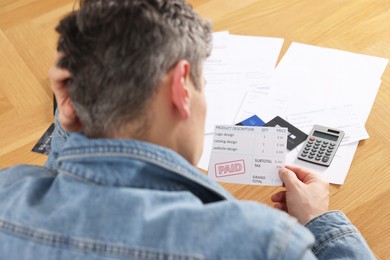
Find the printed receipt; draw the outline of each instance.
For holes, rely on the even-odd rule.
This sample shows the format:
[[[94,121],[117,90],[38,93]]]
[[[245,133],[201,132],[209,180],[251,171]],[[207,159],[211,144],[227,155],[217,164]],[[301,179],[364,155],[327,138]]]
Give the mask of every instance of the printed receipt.
[[[215,181],[222,182],[271,186],[283,186],[279,176],[278,171],[285,165],[288,128],[278,127],[253,127],[241,126],[217,125],[215,128],[213,144],[208,172],[208,176]]]

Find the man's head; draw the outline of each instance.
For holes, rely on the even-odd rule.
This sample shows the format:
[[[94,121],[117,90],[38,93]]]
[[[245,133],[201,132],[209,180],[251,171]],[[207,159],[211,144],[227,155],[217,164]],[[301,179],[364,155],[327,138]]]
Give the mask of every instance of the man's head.
[[[146,117],[147,111],[166,74],[182,60],[188,61],[189,67],[189,78],[196,89],[201,91],[202,83],[202,63],[209,54],[211,37],[210,25],[192,11],[191,7],[182,0],[81,0],[80,9],[73,12],[62,20],[56,30],[60,34],[58,49],[63,55],[59,62],[59,66],[68,70],[72,76],[67,83],[70,98],[82,127],[82,131],[89,137],[103,137],[114,136],[117,131],[132,122],[143,122]]]

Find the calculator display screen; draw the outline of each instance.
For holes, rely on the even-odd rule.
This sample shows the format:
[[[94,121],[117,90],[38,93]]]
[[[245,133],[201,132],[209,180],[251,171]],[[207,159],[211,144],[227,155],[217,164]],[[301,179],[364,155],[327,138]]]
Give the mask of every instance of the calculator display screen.
[[[322,132],[316,131],[314,131],[313,136],[321,138],[326,139],[333,141],[337,141],[338,137],[338,136],[333,135]]]

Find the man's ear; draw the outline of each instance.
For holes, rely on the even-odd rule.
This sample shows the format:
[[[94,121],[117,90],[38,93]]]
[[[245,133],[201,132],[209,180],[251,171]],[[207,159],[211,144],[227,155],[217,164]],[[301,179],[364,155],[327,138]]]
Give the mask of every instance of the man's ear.
[[[65,130],[70,131],[77,132],[81,131],[81,124],[78,118],[72,102],[69,96],[67,85],[67,81],[71,78],[69,71],[61,69],[54,65],[49,72],[49,76],[51,84],[52,89],[57,101],[58,110],[58,119],[61,125]]]
[[[180,60],[174,67],[171,71],[172,75],[171,88],[172,101],[175,108],[179,113],[180,117],[183,119],[188,119],[190,115],[190,95],[188,83],[189,83],[190,67],[189,61],[184,60]]]

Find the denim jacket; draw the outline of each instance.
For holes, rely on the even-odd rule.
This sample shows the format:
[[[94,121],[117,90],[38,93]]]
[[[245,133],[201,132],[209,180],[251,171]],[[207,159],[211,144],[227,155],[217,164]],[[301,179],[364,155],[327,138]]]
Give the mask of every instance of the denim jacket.
[[[58,152],[68,136],[57,127],[53,141],[54,151],[50,158],[58,157],[55,162],[50,160],[47,167],[19,165],[0,171],[0,259],[84,259],[140,259],[144,260],[165,259],[279,259],[374,259],[373,255],[363,238],[341,211],[328,212],[314,219],[304,226],[295,219],[284,213],[257,202],[239,201],[173,151],[153,144],[134,140],[90,139],[78,134],[72,134],[62,149]]]

